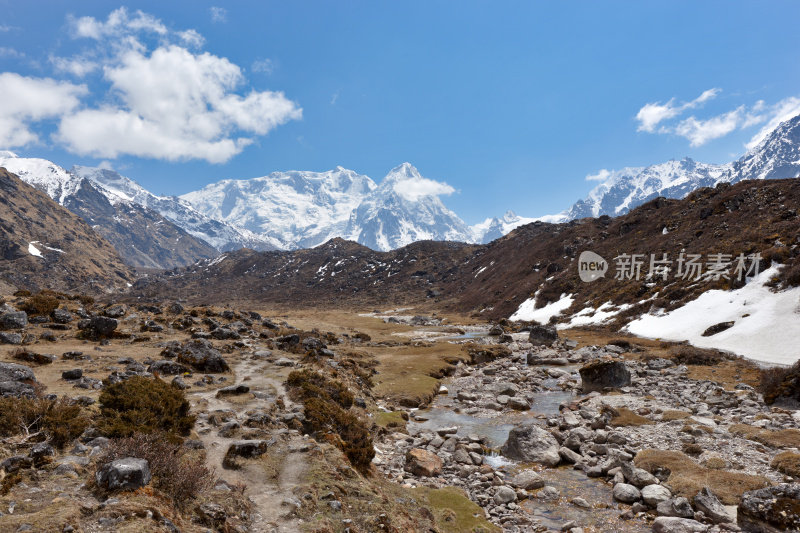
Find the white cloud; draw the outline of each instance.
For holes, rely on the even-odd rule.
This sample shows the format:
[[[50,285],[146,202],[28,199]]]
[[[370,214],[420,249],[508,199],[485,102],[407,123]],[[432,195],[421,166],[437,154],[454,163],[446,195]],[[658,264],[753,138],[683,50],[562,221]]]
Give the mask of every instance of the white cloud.
[[[244,96],[232,92],[245,81],[240,68],[228,60],[208,53],[194,54],[176,45],[158,48],[149,55],[132,49],[121,55],[116,63],[104,67],[104,76],[121,103],[117,107],[108,104],[95,109],[83,109],[62,118],[57,138],[75,153],[113,159],[123,154],[170,160],[203,159],[213,163],[220,163],[228,160],[254,141],[251,137],[235,136],[236,132],[264,135],[279,125],[302,116],[302,110],[280,92],[252,91]]]
[[[57,117],[77,107],[79,103],[79,98],[88,92],[86,86],[45,78],[41,79],[25,77],[15,73],[0,73],[0,147],[8,148],[24,146],[38,141],[38,136],[31,129],[31,123],[45,119]]]
[[[588,181],[597,181],[602,182],[607,180],[611,176],[612,172],[606,169],[601,169],[595,174],[586,175],[585,180]]]
[[[99,69],[100,65],[96,61],[83,57],[77,57],[69,58],[50,56],[50,61],[58,72],[65,72],[75,76],[81,78]]]
[[[97,166],[97,168],[105,170],[114,170],[113,164],[110,161],[106,160],[102,160]]]
[[[212,22],[226,22],[227,18],[227,10],[224,8],[215,6],[211,6],[209,10],[211,17]]]
[[[756,146],[772,131],[781,123],[800,114],[800,98],[796,97],[790,97],[780,101],[769,109],[763,117],[767,122],[750,140],[746,145],[749,150]]]
[[[257,60],[252,63],[251,69],[253,72],[257,72],[267,74],[271,74],[274,69],[274,62],[268,58]]]
[[[189,30],[178,32],[178,36],[182,43],[188,46],[195,48],[199,48],[203,46],[205,39],[197,31],[193,29],[189,29]]]
[[[717,96],[722,89],[713,88],[705,91],[698,97],[691,101],[678,105],[673,98],[664,104],[658,102],[645,104],[637,113],[636,118],[639,123],[637,131],[654,132],[659,123],[678,116],[688,109],[692,109],[698,107]]]
[[[75,38],[90,38],[98,40],[108,37],[117,38],[122,35],[128,35],[140,32],[147,32],[159,35],[166,35],[168,31],[165,25],[156,18],[138,9],[132,16],[124,6],[112,11],[105,22],[101,21],[89,16],[77,18],[70,17],[69,21]]]
[[[692,116],[682,121],[673,128],[672,132],[689,140],[691,146],[695,147],[703,145],[709,141],[726,135],[737,129],[741,122],[744,112],[744,105],[734,110],[711,118],[706,120],[698,120],[696,117]]]
[[[332,96],[330,102],[331,105],[335,105],[337,102],[340,95],[340,91],[336,91]]]
[[[411,201],[416,201],[423,197],[428,196],[449,195],[455,192],[455,188],[444,182],[440,182],[419,176],[410,176],[399,180],[394,184],[393,188],[395,192],[405,199]]]
[[[13,58],[21,58],[25,57],[25,54],[13,48],[7,47],[0,47],[0,57]]]

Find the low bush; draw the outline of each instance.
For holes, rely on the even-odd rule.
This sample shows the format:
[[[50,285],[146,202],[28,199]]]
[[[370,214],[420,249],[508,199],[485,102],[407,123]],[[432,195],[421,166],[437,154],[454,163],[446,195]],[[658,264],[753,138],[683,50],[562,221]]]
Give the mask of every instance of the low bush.
[[[711,366],[717,365],[729,359],[727,355],[716,350],[699,348],[688,345],[682,345],[671,348],[672,360],[677,364]]]
[[[800,442],[800,430],[791,428],[779,430],[769,430],[745,424],[734,424],[727,429],[732,434],[775,448],[797,447]]]
[[[79,436],[89,426],[89,421],[78,404],[72,403],[63,398],[55,400],[40,398],[21,398],[9,397],[0,399],[0,436],[7,437],[22,435],[28,437],[34,434],[41,433],[54,447],[61,448]]]
[[[800,405],[800,360],[790,367],[777,367],[762,369],[761,368],[757,390],[763,395],[764,399],[767,404],[772,404],[777,401]]]
[[[800,478],[800,454],[795,452],[787,451],[777,454],[774,458],[771,464],[771,467],[785,474],[796,478]]]
[[[195,417],[189,414],[190,406],[184,392],[176,386],[156,378],[150,379],[139,376],[135,376],[129,379],[105,388],[99,398],[101,412],[97,427],[107,436],[113,438],[128,437],[136,433],[164,433],[172,442],[180,442],[182,436],[188,435],[195,422]]]
[[[54,310],[58,308],[60,302],[56,294],[51,291],[42,291],[26,299],[19,307],[23,311],[31,315],[49,316]]]
[[[322,440],[332,443],[341,449],[354,467],[363,473],[368,471],[374,455],[372,437],[364,421],[347,410],[353,405],[353,396],[342,383],[329,379],[315,371],[306,369],[291,372],[287,380],[290,396],[297,401],[302,401],[305,415],[304,426],[307,431]]]
[[[212,486],[214,479],[214,471],[206,466],[203,452],[191,451],[181,445],[170,441],[170,435],[155,433],[148,434],[136,433],[129,437],[113,439],[103,456],[97,461],[99,466],[120,458],[133,457],[147,460],[153,478],[152,485],[170,497],[174,506],[184,508],[201,493]]]

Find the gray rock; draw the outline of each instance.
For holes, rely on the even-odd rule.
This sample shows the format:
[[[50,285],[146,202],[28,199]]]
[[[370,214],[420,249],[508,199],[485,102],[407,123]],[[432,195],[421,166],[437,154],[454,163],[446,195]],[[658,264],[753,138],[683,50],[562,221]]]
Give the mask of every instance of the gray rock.
[[[644,503],[653,508],[657,507],[660,503],[668,501],[672,496],[671,491],[662,485],[651,484],[646,486],[641,489],[641,493]]]
[[[614,499],[623,503],[631,504],[640,500],[641,498],[641,493],[635,486],[625,483],[617,483],[614,487],[612,492]]]
[[[152,362],[147,369],[148,372],[153,373],[157,373],[161,375],[180,375],[186,373],[190,373],[191,369],[185,365],[166,359],[165,359]]]
[[[494,501],[497,505],[501,505],[516,501],[517,499],[516,492],[511,488],[507,486],[500,486],[493,497]]]
[[[167,358],[175,358],[179,363],[190,366],[195,369],[203,372],[216,373],[228,371],[229,367],[219,351],[214,348],[208,340],[200,339],[194,339],[181,344],[176,343],[169,346],[162,351],[161,355]]]
[[[526,490],[535,490],[544,487],[545,483],[543,478],[536,472],[532,470],[525,470],[514,476],[511,480],[511,485],[518,488]]]
[[[0,332],[0,344],[4,344],[17,345],[21,344],[23,339],[22,335],[20,333],[6,332]]]
[[[545,486],[539,491],[534,495],[538,499],[549,501],[557,500],[560,496],[560,491],[556,488],[552,486]]]
[[[774,533],[788,531],[795,532],[800,531],[800,515],[797,511],[800,506],[800,482],[779,484],[774,486],[744,493],[738,507],[738,524],[745,532]]]
[[[127,310],[126,306],[122,304],[114,304],[104,309],[103,313],[106,317],[113,318],[121,318],[126,314]]]
[[[521,461],[540,463],[549,466],[556,466],[560,462],[559,447],[558,442],[552,434],[538,426],[531,424],[511,429],[507,440],[501,449],[501,453],[508,458]]]
[[[239,384],[222,388],[217,391],[216,396],[219,397],[238,395],[246,394],[250,392],[249,386],[243,384]]]
[[[231,457],[235,456],[247,458],[257,457],[266,453],[270,443],[264,440],[240,440],[231,443],[226,454],[227,457]]]
[[[0,314],[0,330],[23,329],[28,323],[28,315],[23,311],[7,311]]]
[[[556,329],[554,326],[540,325],[533,325],[530,329],[528,341],[535,346],[550,346],[558,340],[558,334]]]
[[[101,467],[96,474],[96,481],[99,486],[112,490],[133,490],[146,485],[151,481],[151,475],[148,462],[143,459],[130,457],[119,459],[106,464]]]
[[[594,361],[586,365],[579,370],[582,382],[582,388],[584,393],[588,393],[594,391],[602,392],[605,388],[619,388],[631,385],[631,375],[624,362],[625,361],[603,361]]]
[[[688,499],[681,497],[675,497],[658,504],[656,510],[659,515],[669,517],[692,518],[694,515],[694,511]]]
[[[653,523],[652,530],[655,533],[703,533],[708,531],[709,527],[694,520],[674,517],[657,517]]]
[[[564,461],[570,463],[579,463],[582,459],[581,455],[570,449],[562,446],[559,450],[559,454]]]
[[[84,319],[78,322],[78,329],[80,329],[85,337],[94,340],[102,339],[111,337],[118,326],[118,322],[116,319],[102,316],[97,316],[88,319]]]
[[[731,523],[735,521],[735,518],[731,516],[717,497],[708,487],[704,487],[701,491],[698,492],[694,499],[695,508],[705,514],[708,519],[715,523]]]
[[[62,379],[67,380],[75,380],[80,379],[83,375],[83,369],[72,369],[70,370],[66,370],[62,372]]]
[[[624,462],[620,465],[623,474],[627,482],[639,488],[654,484],[658,484],[659,480],[654,476],[645,470],[634,466],[632,463]]]
[[[66,324],[74,320],[74,315],[67,310],[59,308],[53,311],[52,316],[54,322],[60,324]]]
[[[0,396],[22,396],[33,397],[35,393],[34,385],[36,382],[35,376],[30,367],[14,363],[8,363],[0,362]]]

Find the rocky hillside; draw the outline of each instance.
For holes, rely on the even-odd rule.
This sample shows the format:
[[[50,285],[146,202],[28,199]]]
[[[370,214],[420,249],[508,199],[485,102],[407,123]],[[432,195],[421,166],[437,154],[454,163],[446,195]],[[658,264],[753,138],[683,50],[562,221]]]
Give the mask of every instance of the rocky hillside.
[[[4,169],[0,167],[0,280],[12,288],[33,290],[43,288],[51,288],[59,290],[112,290],[127,287],[134,277],[132,271],[122,260],[113,247],[101,237],[82,219],[56,203],[46,194],[35,189]]]
[[[538,222],[519,227],[506,236],[487,245],[471,245],[437,242],[420,242],[384,254],[338,239],[312,250],[260,253],[243,251],[138,284],[136,294],[155,296],[167,288],[195,301],[210,293],[230,301],[240,298],[263,302],[300,302],[309,305],[349,302],[377,306],[387,303],[436,302],[451,309],[495,319],[511,316],[527,300],[533,310],[572,295],[562,314],[563,320],[586,308],[594,311],[606,303],[622,318],[657,307],[671,309],[709,289],[737,287],[744,283],[733,279],[678,279],[677,263],[680,253],[701,254],[705,273],[710,253],[731,254],[731,261],[740,254],[761,254],[760,271],[766,269],[772,260],[788,265],[784,281],[800,284],[792,275],[798,268],[800,180],[745,181],[700,189],[682,200],[656,199],[616,219],[606,216],[557,224]],[[580,253],[589,250],[598,254],[610,264],[606,276],[589,284],[580,280],[577,266]],[[641,254],[640,279],[616,279],[616,258],[622,254]],[[660,259],[665,252],[673,262],[667,279],[646,279],[651,253]]]

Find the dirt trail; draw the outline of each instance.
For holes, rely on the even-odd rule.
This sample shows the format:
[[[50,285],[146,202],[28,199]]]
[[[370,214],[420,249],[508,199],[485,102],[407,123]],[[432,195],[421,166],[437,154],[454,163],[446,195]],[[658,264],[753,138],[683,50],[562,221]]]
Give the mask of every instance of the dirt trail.
[[[198,432],[206,450],[206,463],[217,471],[219,478],[230,484],[244,484],[247,488],[245,493],[253,504],[250,527],[252,532],[285,533],[300,531],[300,521],[290,515],[293,505],[297,498],[292,491],[302,479],[306,466],[304,453],[291,451],[302,447],[306,441],[299,435],[278,431],[273,432],[273,438],[291,450],[280,462],[280,471],[276,481],[268,477],[262,464],[255,460],[242,461],[239,469],[222,469],[222,462],[230,444],[242,437],[223,437],[218,434],[220,428],[216,427],[201,419],[198,423]],[[270,400],[256,398],[252,393],[266,393],[272,398],[281,397],[289,409],[293,405],[286,395],[280,368],[263,359],[249,359],[249,355],[243,355],[239,361],[229,359],[235,378],[232,384],[247,384],[250,388],[250,393],[231,400],[216,398],[216,390],[200,392],[189,394],[195,411],[211,413],[218,410],[233,410],[236,414],[235,420],[241,423],[245,412],[252,409],[263,408]],[[255,346],[253,351],[261,349]]]

